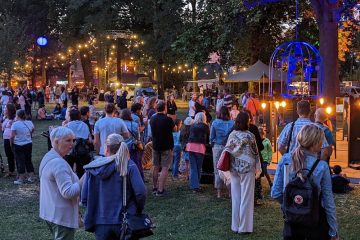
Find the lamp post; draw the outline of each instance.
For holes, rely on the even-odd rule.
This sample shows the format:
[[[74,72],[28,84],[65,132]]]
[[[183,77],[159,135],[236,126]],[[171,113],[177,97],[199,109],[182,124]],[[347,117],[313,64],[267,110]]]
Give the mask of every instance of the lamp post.
[[[275,148],[277,155],[277,162],[275,163],[278,163],[279,154],[277,153],[279,152],[277,146],[276,139],[277,141],[278,131],[278,124],[279,112],[279,108],[285,109],[285,108],[287,105],[286,101],[282,100],[284,101],[278,102],[280,101],[276,101],[275,100],[274,105],[276,109],[276,115],[275,113],[276,118],[274,119],[276,119],[275,124]]]
[[[41,67],[42,75],[42,80],[43,80],[45,84],[47,84],[46,80],[46,76],[45,61],[43,55],[43,49],[48,43],[47,37],[41,36],[37,38],[36,42],[40,48]]]

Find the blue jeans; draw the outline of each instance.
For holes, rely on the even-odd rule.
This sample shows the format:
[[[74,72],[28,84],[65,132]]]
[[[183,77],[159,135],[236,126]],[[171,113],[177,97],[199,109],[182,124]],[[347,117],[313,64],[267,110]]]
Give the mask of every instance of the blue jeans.
[[[120,238],[121,230],[121,225],[119,224],[107,224],[109,225],[104,224],[100,224],[95,226],[95,234],[96,240],[116,240]]]
[[[173,151],[173,159],[172,170],[172,174],[174,177],[178,176],[179,172],[179,167],[181,155],[181,146],[177,145],[175,145]]]
[[[198,189],[200,186],[201,171],[204,158],[205,155],[203,154],[193,152],[189,152],[190,170],[190,189]]]

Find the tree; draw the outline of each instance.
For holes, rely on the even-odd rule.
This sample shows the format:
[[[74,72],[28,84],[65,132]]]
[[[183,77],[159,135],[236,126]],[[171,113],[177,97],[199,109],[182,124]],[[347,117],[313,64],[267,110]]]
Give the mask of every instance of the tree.
[[[324,71],[324,95],[327,100],[332,103],[335,103],[335,97],[339,95],[339,76],[338,53],[338,23],[336,14],[339,9],[339,0],[310,0],[315,13],[319,29],[320,47],[320,53],[323,59]]]
[[[26,35],[27,27],[26,23],[14,17],[7,13],[0,13],[0,72],[4,72],[6,75],[6,79],[9,85],[14,72],[17,70],[17,65],[21,65],[21,63],[25,62],[25,56],[27,52],[27,48],[29,47],[29,40]]]

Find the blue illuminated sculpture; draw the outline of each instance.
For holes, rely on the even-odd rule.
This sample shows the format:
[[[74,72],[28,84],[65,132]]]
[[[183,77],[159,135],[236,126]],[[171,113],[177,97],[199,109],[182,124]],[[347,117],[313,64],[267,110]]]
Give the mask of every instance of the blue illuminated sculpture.
[[[273,96],[273,82],[276,72],[282,72],[280,79],[281,84],[280,87],[280,95],[285,98],[317,98],[322,96],[323,84],[324,79],[323,74],[323,63],[319,51],[312,45],[306,42],[298,41],[291,41],[282,44],[276,48],[271,57],[269,67],[269,96]],[[298,1],[296,1],[296,39],[298,39]]]
[[[316,98],[322,96],[323,78],[323,69],[321,57],[319,52],[315,47],[308,43],[299,41],[294,41],[290,42],[287,42],[276,48],[271,57],[269,68],[269,77],[270,81],[269,88],[269,95],[272,96],[273,90],[273,84],[274,74],[279,71],[285,73],[281,75],[281,83],[280,94],[286,98],[304,97],[311,98]]]

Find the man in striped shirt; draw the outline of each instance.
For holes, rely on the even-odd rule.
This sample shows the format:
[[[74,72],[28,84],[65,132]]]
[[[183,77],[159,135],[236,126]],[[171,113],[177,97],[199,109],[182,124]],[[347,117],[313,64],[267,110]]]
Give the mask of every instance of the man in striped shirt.
[[[279,151],[283,154],[287,153],[287,152],[291,153],[299,144],[296,139],[298,134],[304,125],[315,124],[310,120],[310,116],[311,110],[309,101],[302,100],[297,103],[297,111],[299,118],[295,121],[291,135],[290,134],[293,123],[288,123],[282,131],[278,138],[277,142]],[[326,138],[324,137],[321,154],[321,159],[327,159],[331,154],[331,147],[326,140]],[[290,142],[289,149],[287,149],[289,140]]]
[[[224,104],[223,102],[224,106],[225,106],[229,108],[231,108],[232,107],[233,99],[232,95],[229,93],[229,89],[225,88],[224,91]]]

